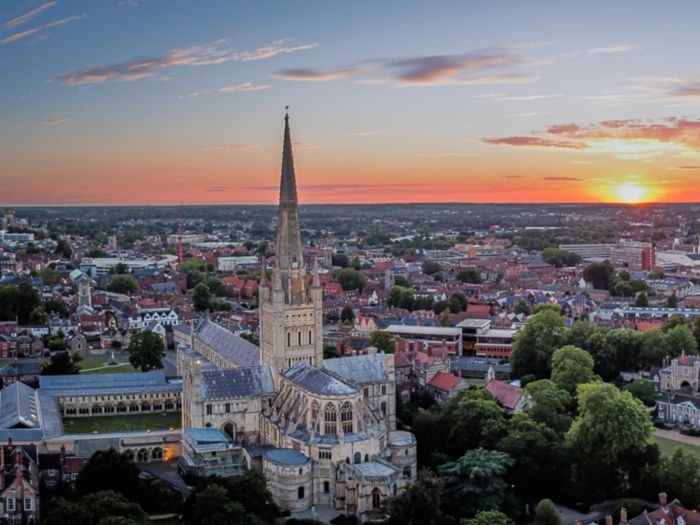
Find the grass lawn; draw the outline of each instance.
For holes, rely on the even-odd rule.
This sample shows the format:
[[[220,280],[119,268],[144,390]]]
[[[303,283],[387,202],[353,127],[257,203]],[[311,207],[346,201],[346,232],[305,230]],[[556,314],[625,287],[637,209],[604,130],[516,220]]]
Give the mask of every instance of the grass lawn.
[[[87,358],[79,362],[79,366],[82,374],[100,374],[119,373],[132,372],[136,370],[124,359],[114,359],[120,364],[116,366],[106,366],[111,360],[111,356],[103,356],[105,357]],[[96,370],[89,370],[91,369],[98,369]]]
[[[129,431],[141,431],[149,429],[156,430],[165,430],[171,428],[181,428],[181,412],[176,412],[114,416],[64,417],[62,420],[65,434],[76,434],[103,433]]]
[[[120,373],[135,372],[136,370],[129,362],[120,363],[118,365],[101,368],[97,368],[90,370],[81,369],[81,375],[98,374],[109,374]]]
[[[687,452],[693,454],[700,459],[700,447],[695,446],[675,441],[662,437],[656,436],[655,438],[658,445],[661,451],[667,454],[672,454],[677,447],[681,447]]]

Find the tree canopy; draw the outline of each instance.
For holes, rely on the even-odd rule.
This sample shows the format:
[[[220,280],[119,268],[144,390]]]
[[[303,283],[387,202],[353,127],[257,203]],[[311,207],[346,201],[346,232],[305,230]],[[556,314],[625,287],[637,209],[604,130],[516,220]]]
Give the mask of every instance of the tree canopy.
[[[510,358],[513,369],[513,373],[517,378],[530,373],[539,379],[549,377],[551,366],[551,359],[554,352],[565,344],[566,336],[566,327],[564,317],[552,311],[542,311],[532,317],[521,332],[516,336]]]
[[[138,283],[131,275],[115,275],[106,287],[107,291],[124,294],[136,293],[139,289]]]
[[[149,330],[142,330],[134,335],[131,339],[127,350],[129,354],[129,361],[131,365],[145,372],[150,370],[162,368],[162,359],[165,355],[165,347],[161,336]]]

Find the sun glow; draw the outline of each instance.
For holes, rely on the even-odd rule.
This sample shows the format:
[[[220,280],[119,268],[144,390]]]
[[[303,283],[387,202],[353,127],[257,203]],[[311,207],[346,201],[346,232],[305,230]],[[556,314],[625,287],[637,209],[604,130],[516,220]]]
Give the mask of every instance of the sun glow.
[[[621,183],[613,187],[613,191],[618,200],[625,203],[634,204],[642,202],[648,199],[649,195],[648,189],[643,185],[637,182],[630,181],[628,182]]]

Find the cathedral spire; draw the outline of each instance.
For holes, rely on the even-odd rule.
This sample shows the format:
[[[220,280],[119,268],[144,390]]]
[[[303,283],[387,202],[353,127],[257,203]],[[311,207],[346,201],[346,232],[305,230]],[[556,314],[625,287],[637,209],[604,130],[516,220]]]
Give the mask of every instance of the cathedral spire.
[[[285,294],[285,301],[289,303],[300,303],[305,301],[305,290],[304,265],[298,214],[298,202],[292,150],[292,144],[289,123],[289,115],[285,113],[285,123],[280,188],[276,249],[277,262],[275,270],[279,275]]]

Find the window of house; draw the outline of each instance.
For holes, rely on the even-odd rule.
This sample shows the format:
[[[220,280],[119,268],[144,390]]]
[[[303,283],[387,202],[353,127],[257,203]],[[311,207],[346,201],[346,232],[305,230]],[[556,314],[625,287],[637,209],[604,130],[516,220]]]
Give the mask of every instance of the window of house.
[[[230,403],[225,403],[225,411],[226,413],[230,413]]]
[[[382,385],[381,391],[382,395],[386,395],[386,385]]]
[[[404,478],[410,478],[412,473],[410,465],[403,468],[403,474]]]
[[[325,434],[330,435],[337,435],[337,411],[334,404],[329,402],[326,406],[324,411],[325,427]]]
[[[298,345],[301,346],[302,344],[302,335],[300,330],[298,333]]]
[[[15,499],[13,498],[8,497],[5,501],[5,506],[7,511],[9,512],[13,512],[16,510],[15,507]]]
[[[319,450],[319,459],[324,460],[329,460],[332,458],[332,454],[331,449],[326,449],[322,448],[320,449]]]
[[[213,409],[212,405],[211,404],[207,404],[206,407],[206,414],[208,415],[212,415]]]
[[[375,488],[372,492],[372,509],[376,509],[380,508],[381,502],[381,494],[378,488]]]
[[[33,510],[33,500],[31,497],[28,497],[24,498],[24,509],[25,511],[29,511]]]
[[[341,421],[343,433],[353,433],[353,424],[352,407],[349,402],[345,402],[341,407]]]

